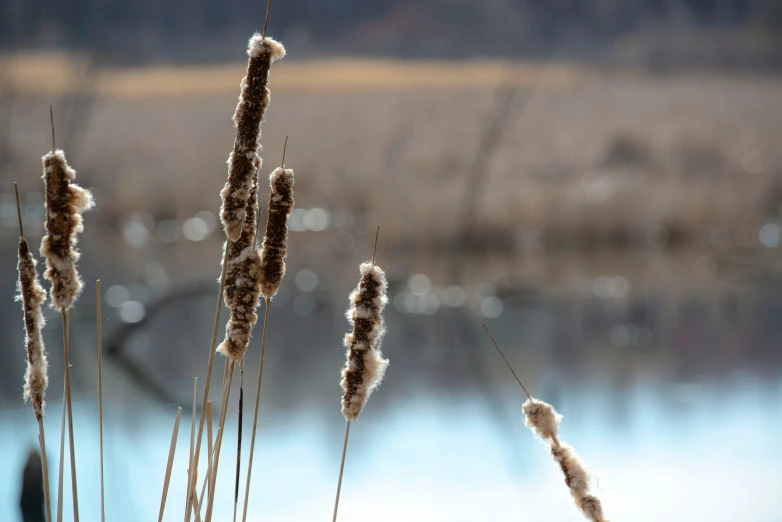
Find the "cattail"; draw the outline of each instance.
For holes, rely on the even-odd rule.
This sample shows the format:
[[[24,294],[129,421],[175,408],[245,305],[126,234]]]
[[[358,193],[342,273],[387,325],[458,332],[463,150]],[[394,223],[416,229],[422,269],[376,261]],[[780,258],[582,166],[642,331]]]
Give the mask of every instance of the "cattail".
[[[372,392],[379,386],[389,362],[381,356],[380,345],[384,331],[382,312],[387,302],[386,290],[387,284],[384,272],[372,262],[365,262],[360,266],[361,278],[358,286],[350,295],[351,306],[347,312],[347,316],[353,327],[352,332],[347,334],[344,341],[347,348],[347,362],[343,370],[341,385],[344,391],[342,399],[342,413],[348,421],[357,419]]]
[[[40,254],[46,258],[47,268],[43,277],[52,282],[50,306],[62,312],[69,310],[83,288],[83,284],[76,269],[76,264],[81,254],[74,248],[77,242],[76,234],[83,230],[83,223],[81,213],[95,206],[92,195],[89,191],[73,183],[76,173],[67,164],[63,150],[56,150],[43,156],[44,177],[46,189],[46,218],[45,225],[47,234],[42,240]]]
[[[523,405],[523,412],[526,418],[525,423],[535,434],[548,443],[552,455],[559,465],[565,477],[565,481],[576,504],[588,519],[594,522],[608,522],[604,517],[600,500],[589,492],[589,475],[573,448],[560,442],[558,438],[558,429],[562,416],[548,403],[530,397]]]
[[[234,147],[228,161],[229,165],[228,180],[221,193],[223,201],[221,215],[226,235],[230,241],[237,241],[242,233],[255,174],[261,165],[259,154],[260,150],[261,125],[270,97],[267,85],[270,67],[273,62],[284,57],[285,50],[282,44],[272,39],[255,33],[249,41],[247,52],[249,56],[247,72],[240,85],[241,91],[233,120],[237,130]]]
[[[593,522],[608,522],[604,517],[600,500],[589,492],[589,474],[571,447],[561,443],[558,437],[558,430],[562,417],[550,404],[536,399],[531,396],[512,367],[486,325],[483,326],[514,377],[528,398],[523,405],[522,410],[525,416],[525,423],[534,433],[548,444],[552,455],[559,465],[565,477],[565,481],[576,504],[585,516]]]
[[[41,309],[47,294],[37,279],[36,262],[31,253],[26,240],[22,237],[19,242],[18,253],[18,270],[19,276],[18,287],[19,293],[17,300],[22,301],[26,334],[27,366],[24,388],[24,400],[31,399],[34,411],[37,419],[42,419],[45,404],[44,397],[48,382],[48,364],[41,332],[45,322]]]
[[[258,319],[256,312],[260,299],[261,271],[261,255],[257,248],[255,240],[256,233],[257,183],[254,183],[250,193],[242,234],[236,241],[226,243],[225,248],[229,249],[227,260],[228,264],[224,292],[224,300],[231,313],[226,329],[226,337],[217,350],[238,363],[241,362],[249,345],[252,329]]]
[[[268,301],[276,294],[286,270],[284,259],[287,255],[287,238],[288,234],[287,221],[292,211],[294,204],[293,194],[294,180],[294,173],[292,169],[287,169],[283,166],[275,169],[270,176],[270,192],[266,231],[261,254],[261,292]]]

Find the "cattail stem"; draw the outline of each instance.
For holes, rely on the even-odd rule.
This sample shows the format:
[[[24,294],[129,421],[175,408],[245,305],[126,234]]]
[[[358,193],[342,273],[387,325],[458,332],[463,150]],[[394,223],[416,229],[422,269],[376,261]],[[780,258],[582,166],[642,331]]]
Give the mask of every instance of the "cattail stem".
[[[75,444],[73,432],[73,420],[69,360],[69,339],[70,311],[63,311],[62,316],[65,372],[66,399],[67,403],[68,427],[69,447],[71,470],[74,522],[79,522],[79,514],[76,471],[75,450]]]
[[[52,522],[51,506],[48,467],[48,461],[46,452],[45,437],[43,418],[38,418],[39,436],[39,443],[41,450],[41,459],[43,479],[44,496],[46,515],[46,522]]]
[[[63,398],[61,428],[61,430],[59,464],[58,481],[58,493],[57,516],[57,522],[62,522],[63,514],[63,505],[64,465],[65,445],[66,423],[67,411],[66,388],[64,383],[63,388]]]
[[[164,482],[159,514],[158,522],[162,522],[167,496],[175,452],[182,408],[178,407],[177,413],[172,434]]]
[[[216,454],[213,465],[210,490],[206,510],[205,522],[211,522],[212,512],[214,505],[214,498],[216,487],[216,479],[220,460],[222,436],[220,436],[216,442],[214,450]],[[227,414],[227,407],[230,395],[231,386],[235,363],[231,362],[226,358],[226,364],[229,371],[226,378],[224,378],[225,385],[224,390],[224,395],[222,401],[220,418],[218,424],[218,429],[223,433]]]
[[[200,496],[198,496],[198,503],[195,511],[197,521],[200,517],[200,513],[204,498],[208,496],[207,492],[211,489],[213,482],[211,479],[212,472],[212,468],[216,454],[217,448],[217,442],[222,438],[222,430],[218,428],[214,447],[207,457],[208,457],[207,468],[207,472],[203,482]],[[208,484],[209,489],[206,488]]]
[[[101,323],[101,282],[98,278],[96,281],[96,304],[97,326],[98,362],[99,403],[99,427],[100,449],[100,472],[101,516],[101,521],[105,522],[105,505],[104,482],[104,462],[103,439],[103,396],[102,373],[102,336],[101,332],[102,328]]]
[[[218,293],[210,345],[203,397],[202,401],[198,432],[193,456],[191,460],[190,467],[193,471],[192,476],[196,476],[200,453],[205,417],[205,408],[208,400],[210,388],[211,376],[219,327],[219,323],[223,302],[223,295],[225,287],[230,246],[230,242],[228,242],[224,254],[220,282],[220,287]],[[184,522],[188,522],[190,518],[190,502],[187,502],[187,511]],[[189,478],[188,483],[188,491],[192,490],[193,486]]]
[[[483,323],[483,326],[490,338],[492,342],[502,357],[505,362],[507,366],[522,389],[528,398],[531,399],[532,397],[524,386],[512,367],[509,362],[505,355],[493,337],[491,333],[485,323]]]
[[[233,521],[236,522],[238,500],[239,490],[240,472],[241,456],[242,436],[243,404],[243,383],[244,365],[242,361],[240,365],[240,385],[239,394],[238,417],[237,447],[236,468],[235,488]]]
[[[262,380],[265,354],[267,330],[268,324],[270,299],[266,299],[265,304],[264,321],[262,337],[261,357],[260,358],[258,383],[257,385],[252,429],[248,465],[243,512],[242,518],[242,522],[246,522],[253,462],[254,450],[256,435]]]
[[[194,481],[193,476],[194,471],[192,463],[193,461],[193,455],[195,439],[196,414],[197,400],[197,376],[194,380],[192,407],[192,412],[190,442],[188,461],[188,481],[187,483],[189,488],[186,492],[185,516],[188,515],[189,506],[193,503],[191,502],[192,486]]]
[[[344,467],[348,442],[349,433],[350,425],[351,420],[347,420],[343,447],[341,461],[338,483],[337,490],[335,498],[335,502],[332,522],[336,522],[337,518],[338,508],[341,489]]]

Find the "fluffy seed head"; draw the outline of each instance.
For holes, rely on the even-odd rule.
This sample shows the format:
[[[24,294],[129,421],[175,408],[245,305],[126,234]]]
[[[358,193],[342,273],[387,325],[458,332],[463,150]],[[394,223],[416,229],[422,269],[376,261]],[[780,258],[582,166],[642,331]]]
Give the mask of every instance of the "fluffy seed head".
[[[345,344],[347,348],[347,362],[342,372],[341,385],[344,391],[342,399],[342,413],[347,420],[356,420],[372,392],[378,387],[384,376],[389,361],[383,358],[380,347],[384,329],[382,313],[387,301],[387,282],[383,270],[371,262],[365,262],[360,266],[361,276],[358,287],[350,294],[350,307],[346,313],[353,330],[345,336]]]
[[[529,398],[524,404],[522,410],[526,417],[525,424],[529,427],[540,437],[544,439],[551,439],[557,436],[558,428],[560,422],[562,418],[551,405],[533,398]]]
[[[242,234],[238,240],[225,245],[229,248],[224,295],[224,300],[231,313],[226,329],[226,337],[216,350],[237,362],[241,362],[249,345],[252,329],[258,318],[256,312],[260,299],[261,262],[259,250],[255,247],[257,198],[257,182],[251,190]]]
[[[558,429],[562,416],[549,404],[530,397],[523,405],[523,412],[526,418],[525,423],[537,435],[547,442],[552,455],[562,471],[567,486],[577,506],[587,518],[593,522],[609,522],[603,517],[602,505],[597,497],[589,493],[589,474],[572,447],[560,442],[558,438]]]
[[[63,151],[57,150],[43,156],[43,176],[46,188],[46,216],[45,225],[47,234],[42,240],[40,252],[46,259],[47,268],[43,277],[51,282],[51,307],[64,312],[71,308],[81,291],[83,284],[76,269],[76,263],[81,255],[75,248],[77,241],[77,234],[83,230],[83,222],[81,213],[93,207],[94,203],[91,192],[71,182],[77,173],[68,166]]]
[[[293,193],[294,181],[294,170],[281,167],[274,170],[270,176],[270,192],[266,231],[261,254],[261,290],[263,295],[268,301],[276,294],[286,270],[284,259],[287,255],[287,239],[288,235],[287,222],[294,205]]]
[[[16,299],[22,303],[26,336],[27,365],[25,377],[24,392],[24,400],[31,399],[35,415],[38,420],[42,418],[45,404],[44,398],[48,383],[48,364],[41,332],[45,322],[41,309],[42,305],[46,298],[46,293],[37,278],[36,261],[32,255],[25,239],[21,238],[19,242],[18,253],[18,295]]]
[[[283,57],[285,53],[284,46],[270,38],[263,39],[256,33],[249,41],[248,52],[249,57],[246,76],[241,81],[239,99],[233,119],[236,129],[236,136],[233,150],[228,160],[229,167],[227,183],[221,192],[222,199],[221,216],[226,235],[230,241],[237,241],[241,235],[254,176],[261,164],[259,160],[260,149],[261,127],[270,99],[270,95],[267,86],[269,72],[272,62]]]

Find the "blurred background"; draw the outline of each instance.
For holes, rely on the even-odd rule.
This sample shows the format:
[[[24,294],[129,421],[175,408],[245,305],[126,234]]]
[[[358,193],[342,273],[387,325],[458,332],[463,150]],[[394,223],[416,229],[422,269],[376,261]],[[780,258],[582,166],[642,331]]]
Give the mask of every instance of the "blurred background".
[[[345,429],[339,406],[347,295],[358,282],[358,264],[371,256],[375,227],[381,225],[377,259],[390,278],[384,349],[392,364],[350,435],[339,521],[581,521],[554,462],[523,424],[521,392],[480,325],[485,321],[530,391],[565,414],[562,435],[585,458],[611,521],[782,521],[782,257],[782,3],[775,0],[334,0],[287,0],[273,3],[267,33],[285,43],[290,54],[271,68],[271,103],[263,129],[264,176],[280,163],[285,135],[290,135],[285,163],[296,171],[296,207],[290,219],[288,271],[271,311],[249,519],[289,522],[329,518]],[[37,427],[30,405],[21,402],[25,357],[21,308],[15,301],[17,223],[12,181],[19,183],[26,236],[37,251],[44,218],[40,157],[51,148],[48,106],[53,105],[59,146],[98,201],[80,241],[85,291],[72,313],[71,356],[81,520],[99,520],[99,489],[95,278],[103,280],[106,512],[116,522],[155,519],[176,408],[184,407],[165,520],[177,520],[183,510],[194,376],[202,390],[217,290],[223,235],[217,215],[234,133],[231,120],[246,62],[246,40],[263,26],[265,2],[229,1],[1,0],[0,9],[0,315],[0,521],[40,521],[32,511],[23,519],[19,499],[41,488],[36,467]],[[46,421],[50,470],[57,470],[63,370],[60,317],[47,309],[50,376]],[[233,386],[217,496],[216,519],[229,520],[232,512],[237,386]],[[259,329],[246,358],[245,469],[260,345]],[[211,395],[217,412],[222,359],[217,358]],[[65,520],[71,520],[70,493],[65,493]]]

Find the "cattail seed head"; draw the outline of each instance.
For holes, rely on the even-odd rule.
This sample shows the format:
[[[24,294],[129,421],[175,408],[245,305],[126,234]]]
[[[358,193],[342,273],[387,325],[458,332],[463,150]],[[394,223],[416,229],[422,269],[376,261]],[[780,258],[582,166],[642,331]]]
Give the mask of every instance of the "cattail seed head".
[[[233,150],[228,160],[229,168],[227,183],[221,192],[222,200],[221,217],[227,238],[232,241],[238,240],[241,234],[247,210],[249,195],[253,185],[253,179],[261,164],[259,155],[260,151],[261,126],[270,98],[267,82],[271,63],[285,56],[285,49],[280,43],[270,38],[263,38],[256,33],[249,41],[247,53],[249,57],[246,76],[242,79],[240,96],[233,119],[236,129],[236,136]]]
[[[287,239],[288,235],[287,222],[294,205],[293,193],[294,181],[294,171],[280,166],[270,174],[270,192],[266,231],[261,254],[261,292],[268,301],[276,294],[286,270],[284,259],[287,255]]]
[[[544,439],[550,439],[557,436],[559,423],[561,422],[562,416],[554,410],[554,408],[548,403],[531,398],[524,403],[522,410],[526,417],[525,424],[529,427],[540,437]]]
[[[352,332],[345,336],[345,344],[347,348],[347,362],[342,372],[341,385],[344,391],[342,399],[342,413],[347,420],[356,420],[372,392],[378,387],[384,376],[389,361],[383,358],[380,347],[384,329],[382,313],[387,301],[387,282],[384,272],[372,262],[365,262],[360,266],[361,278],[358,286],[350,295],[350,307],[347,312],[348,321],[353,325]]]
[[[42,240],[40,252],[46,259],[47,268],[43,277],[51,282],[51,307],[64,312],[71,308],[83,288],[83,284],[76,269],[76,263],[81,255],[75,248],[77,241],[77,234],[83,230],[83,222],[81,213],[93,207],[94,203],[92,195],[89,191],[73,183],[76,173],[67,163],[62,149],[46,154],[43,158],[43,176],[46,188],[46,216],[45,225],[47,234]]]
[[[242,234],[236,242],[226,242],[225,249],[229,247],[224,294],[224,300],[231,313],[226,329],[226,338],[216,349],[236,362],[241,362],[249,345],[252,329],[258,318],[256,312],[260,299],[261,261],[260,254],[254,242],[257,229],[256,219],[257,199],[257,181],[251,190]]]
[[[562,416],[549,404],[530,397],[523,405],[523,412],[526,418],[525,423],[540,437],[548,443],[551,454],[559,465],[565,478],[565,482],[577,506],[587,518],[593,522],[608,522],[604,517],[601,502],[597,497],[589,493],[589,481],[590,477],[583,464],[578,457],[572,447],[560,442],[558,436],[558,429]]]
[[[34,411],[37,419],[42,419],[45,404],[44,398],[48,383],[48,364],[41,332],[45,322],[41,308],[46,298],[46,293],[37,278],[36,261],[32,255],[25,239],[21,238],[19,242],[18,253],[18,288],[19,294],[16,299],[22,302],[26,336],[25,340],[27,353],[27,367],[25,376],[24,393],[25,400],[31,399]]]

